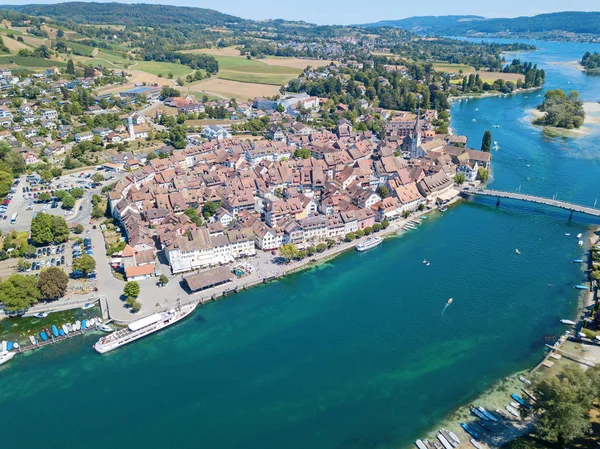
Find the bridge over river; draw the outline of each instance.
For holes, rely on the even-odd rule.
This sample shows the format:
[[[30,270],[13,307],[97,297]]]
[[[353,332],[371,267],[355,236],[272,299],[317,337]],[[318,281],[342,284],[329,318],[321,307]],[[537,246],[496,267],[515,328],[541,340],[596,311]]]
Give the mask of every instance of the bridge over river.
[[[567,202],[538,196],[497,190],[479,189],[464,189],[463,192],[466,195],[476,195],[493,197],[497,198],[497,205],[501,204],[499,199],[503,198],[517,200],[550,206],[571,211],[570,218],[576,212],[596,217],[600,217],[600,209]]]

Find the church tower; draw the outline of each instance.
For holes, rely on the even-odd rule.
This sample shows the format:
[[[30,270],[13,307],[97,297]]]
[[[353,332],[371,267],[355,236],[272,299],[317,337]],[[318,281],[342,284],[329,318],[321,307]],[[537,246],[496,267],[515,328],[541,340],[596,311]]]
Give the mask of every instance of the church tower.
[[[417,110],[415,127],[411,136],[411,140],[410,155],[411,158],[418,158],[418,149],[421,145],[421,137],[419,121],[420,119],[420,105]]]

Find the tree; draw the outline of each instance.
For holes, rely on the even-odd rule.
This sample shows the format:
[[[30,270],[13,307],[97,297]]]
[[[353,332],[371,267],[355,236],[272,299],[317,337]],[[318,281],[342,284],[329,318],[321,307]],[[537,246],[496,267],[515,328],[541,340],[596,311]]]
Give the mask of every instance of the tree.
[[[61,268],[55,267],[49,267],[41,271],[38,281],[38,287],[42,298],[53,300],[55,300],[63,296],[66,292],[69,279],[66,273]]]
[[[97,205],[93,207],[93,208],[91,216],[92,218],[96,219],[100,218],[104,216],[104,211],[100,205]]]
[[[4,304],[5,309],[9,311],[15,311],[27,309],[33,304],[37,303],[40,297],[40,294],[35,277],[31,276],[26,276],[18,274],[14,274],[5,281],[0,284],[0,302]]]
[[[39,194],[37,199],[42,202],[47,202],[51,200],[51,196],[49,193],[43,192]]]
[[[213,216],[216,212],[220,206],[219,203],[213,201],[209,201],[204,204],[203,209],[203,213],[204,217],[208,218]]]
[[[6,172],[2,171],[0,171],[0,196],[6,196],[9,192],[12,186],[13,180],[13,176],[10,174]]]
[[[67,62],[66,73],[71,75],[75,74],[75,69],[74,64],[72,59],[69,59]]]
[[[299,250],[297,248],[294,244],[289,243],[282,245],[279,249],[279,255],[288,261],[289,261],[298,257]]]
[[[377,193],[382,199],[388,197],[390,193],[388,188],[386,186],[382,185],[377,188]]]
[[[380,223],[376,223],[372,225],[373,232],[378,232],[382,229],[382,225]]]
[[[389,222],[386,220],[385,220],[381,222],[381,225],[383,229],[385,229],[389,226]]]
[[[454,180],[457,185],[462,185],[465,181],[466,183],[466,175],[462,172],[460,172],[456,174]]]
[[[72,209],[75,205],[76,200],[75,199],[71,194],[68,193],[62,197],[62,205],[64,209]]]
[[[296,149],[293,154],[294,159],[295,158],[302,159],[309,159],[311,156],[311,152],[309,149],[305,148],[299,148],[301,149]]]
[[[163,285],[167,285],[169,281],[168,277],[164,274],[161,274],[159,278],[159,282]]]
[[[481,150],[485,152],[490,152],[491,148],[492,140],[492,135],[490,131],[486,130],[483,135],[482,141]]]
[[[70,233],[69,228],[64,218],[59,216],[53,216],[53,224],[52,228],[53,232],[53,241],[60,243],[66,242],[68,240]]]
[[[41,212],[32,219],[31,228],[31,238],[34,243],[43,245],[52,242],[54,238],[53,229],[53,219],[51,215]]]
[[[31,267],[31,262],[27,261],[22,258],[20,258],[17,265],[18,271],[25,271]]]
[[[537,399],[532,405],[532,411],[537,415],[536,429],[539,434],[556,442],[559,448],[563,448],[574,439],[583,436],[590,431],[589,413],[600,390],[600,371],[596,368],[583,371],[572,366],[565,368],[558,376],[540,378],[534,383],[533,390]]]
[[[73,228],[73,233],[78,234],[82,234],[84,232],[84,228],[82,224],[78,224],[74,227]]]
[[[71,189],[69,193],[76,199],[82,198],[85,192],[83,188],[77,187],[72,189]]]
[[[369,235],[373,232],[373,228],[368,226],[363,229],[364,233],[364,234],[368,236]]]
[[[478,168],[477,179],[481,181],[482,183],[486,183],[488,181],[489,175],[489,171],[486,169],[482,167]]]
[[[100,173],[94,173],[94,174],[91,178],[91,180],[95,183],[100,183],[104,181],[105,179],[104,175],[103,175]]]
[[[328,248],[333,248],[331,247],[335,246],[335,240],[331,239],[327,239],[326,242],[326,244]]]
[[[128,298],[136,298],[139,296],[140,292],[140,286],[138,282],[134,281],[129,281],[131,282],[127,282],[124,288],[124,295]]]
[[[355,238],[355,234],[353,233],[347,233],[345,236],[345,240],[348,242],[350,242],[354,240]]]
[[[141,303],[138,301],[133,297],[127,297],[126,301],[125,302],[131,309],[134,313],[138,312],[142,307]]]
[[[354,233],[356,238],[360,238],[364,236],[365,234],[364,230],[359,229]]]
[[[96,267],[96,263],[94,259],[89,255],[85,254],[78,258],[74,259],[72,267],[74,271],[80,271],[85,276],[89,275]]]
[[[319,243],[316,247],[316,251],[320,253],[326,250],[327,248],[327,244],[325,243]]]

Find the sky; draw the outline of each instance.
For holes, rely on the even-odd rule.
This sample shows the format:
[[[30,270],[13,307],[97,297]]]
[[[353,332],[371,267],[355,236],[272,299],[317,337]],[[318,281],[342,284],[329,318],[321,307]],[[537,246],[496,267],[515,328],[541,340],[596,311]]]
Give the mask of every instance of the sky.
[[[562,11],[600,11],[600,2],[596,0],[571,0],[567,2],[563,0],[504,0],[500,2],[475,2],[471,0],[430,0],[423,2],[408,0],[379,0],[373,4],[368,0],[218,0],[134,0],[125,3],[151,3],[208,8],[240,17],[254,20],[271,19],[301,20],[318,24],[359,24],[387,20],[399,19],[413,16],[462,14],[477,15],[488,17],[505,17],[528,16],[543,13]],[[0,0],[0,4],[57,3],[57,1],[37,0]]]

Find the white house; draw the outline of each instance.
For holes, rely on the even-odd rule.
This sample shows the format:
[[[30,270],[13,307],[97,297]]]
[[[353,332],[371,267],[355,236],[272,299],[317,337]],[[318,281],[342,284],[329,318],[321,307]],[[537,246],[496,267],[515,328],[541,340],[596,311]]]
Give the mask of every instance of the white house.
[[[203,128],[203,135],[210,140],[214,139],[218,140],[230,138],[232,134],[228,130],[221,126],[215,125],[208,125]]]

